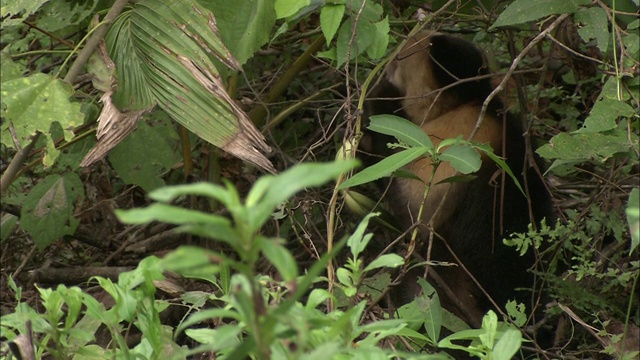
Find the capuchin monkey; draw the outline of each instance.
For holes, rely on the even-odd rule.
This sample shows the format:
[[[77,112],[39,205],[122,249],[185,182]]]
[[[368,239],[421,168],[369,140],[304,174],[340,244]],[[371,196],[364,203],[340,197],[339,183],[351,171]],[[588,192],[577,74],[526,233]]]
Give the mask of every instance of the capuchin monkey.
[[[394,178],[387,185],[386,203],[405,229],[418,222],[423,246],[418,247],[419,254],[426,259],[430,229],[434,231],[430,260],[453,262],[458,266],[439,266],[431,268],[442,281],[433,282],[430,274],[427,278],[436,288],[444,306],[473,326],[480,326],[483,315],[494,306],[463,268],[468,270],[497,305],[503,309],[507,301],[514,299],[527,305],[527,311],[531,310],[533,295],[534,276],[529,270],[537,258],[531,249],[522,257],[514,248],[505,246],[502,240],[514,232],[526,232],[531,221],[552,220],[551,199],[539,175],[530,167],[525,168],[525,142],[521,122],[506,113],[500,100],[496,98],[490,102],[485,115],[472,141],[489,144],[496,155],[503,157],[521,185],[528,188],[529,201],[509,176],[503,176],[495,163],[483,154],[481,168],[470,182],[440,182],[458,174],[449,163],[441,163],[434,175],[431,159],[420,159],[404,167],[422,179]],[[467,40],[431,31],[423,31],[410,38],[395,58],[387,65],[385,77],[373,91],[365,107],[365,122],[371,115],[392,114],[406,118],[420,126],[436,147],[445,139],[462,137],[467,140],[476,126],[484,102],[493,90],[485,58],[480,50]],[[366,132],[362,142],[365,165],[394,152],[386,145],[395,140],[385,135]],[[408,302],[417,294],[416,276],[424,274],[424,268],[419,274],[409,273],[395,292],[397,301]],[[417,219],[427,182],[433,184],[424,203],[423,218]]]

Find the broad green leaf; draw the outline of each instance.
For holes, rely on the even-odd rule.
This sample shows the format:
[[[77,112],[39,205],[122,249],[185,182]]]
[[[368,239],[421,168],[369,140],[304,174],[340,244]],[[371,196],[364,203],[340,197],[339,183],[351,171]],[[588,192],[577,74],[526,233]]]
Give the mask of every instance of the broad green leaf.
[[[52,123],[57,122],[62,129],[65,140],[70,141],[74,136],[73,129],[82,124],[84,117],[80,110],[80,104],[70,102],[69,98],[73,93],[73,89],[66,83],[49,75],[38,73],[28,77],[20,77],[2,83],[2,115],[6,120],[1,124],[2,136],[2,143],[11,148],[16,148],[11,132],[14,132],[21,148],[25,146],[30,142],[30,137],[40,131],[46,139],[46,152],[43,163],[47,166],[51,166],[60,152],[56,148],[51,134]],[[11,124],[13,131],[8,131]]]
[[[238,0],[208,0],[206,1],[199,1],[201,5],[207,8],[213,12],[216,18],[221,38],[229,50],[235,57],[239,64],[243,64],[254,55],[256,51],[269,41],[271,33],[276,21],[276,15],[272,1]]]
[[[43,249],[64,235],[73,235],[80,221],[74,217],[75,204],[84,200],[84,190],[81,179],[73,172],[62,175],[57,174],[48,176],[44,179],[30,191],[24,203],[21,214],[20,227],[29,233],[39,249]]]
[[[540,156],[549,159],[557,159],[567,161],[582,161],[597,160],[602,162],[616,154],[627,151],[632,147],[627,138],[627,134],[622,132],[617,132],[612,134],[594,133],[583,133],[575,134],[561,133],[553,137],[548,144],[541,146],[537,151]],[[638,139],[635,136],[632,140],[637,146]]]
[[[388,135],[393,136],[403,143],[412,147],[422,147],[433,148],[432,142],[428,135],[417,125],[406,119],[393,115],[375,115],[370,117],[371,124],[367,127],[372,131]]]
[[[24,66],[12,61],[9,53],[4,50],[2,52],[0,58],[0,69],[1,73],[0,80],[3,84],[2,86],[4,89],[4,83],[10,80],[21,78],[24,71],[25,71]]]
[[[429,152],[430,149],[426,147],[416,147],[401,151],[390,156],[371,166],[366,168],[353,176],[341,184],[338,188],[340,190],[370,182],[391,175],[396,170],[406,165]]]
[[[168,121],[160,121],[156,119],[152,126],[143,121],[139,122],[137,129],[110,151],[108,158],[117,174],[125,183],[138,185],[144,190],[148,192],[165,185],[162,176],[181,160],[180,149],[175,145],[180,142],[173,125]]]
[[[386,17],[378,22],[374,23],[375,32],[372,43],[367,49],[367,55],[372,59],[379,59],[383,57],[387,52],[387,48],[389,43],[389,32],[390,30],[389,19],[390,18]]]
[[[633,253],[640,243],[640,188],[635,188],[630,191],[629,199],[627,205],[626,212],[629,229],[631,237],[631,244],[629,254]]]
[[[526,308],[524,304],[519,303],[515,302],[517,301],[509,300],[505,306],[508,316],[513,320],[514,324],[520,327],[525,326],[527,319]]]
[[[588,0],[538,0],[534,1],[528,0],[516,0],[510,4],[499,16],[491,27],[491,29],[512,25],[517,25],[540,19],[547,16],[568,13],[573,13],[577,11],[580,5],[587,5],[592,1]]]
[[[457,171],[463,174],[469,174],[478,171],[480,168],[482,163],[480,155],[474,149],[474,148],[468,145],[454,145],[445,149],[440,156],[440,160],[449,162]]]
[[[331,4],[329,3],[322,7],[320,15],[320,22],[323,33],[327,43],[329,46],[338,29],[340,25],[345,12],[345,4]]]
[[[387,268],[396,268],[404,264],[404,259],[400,256],[396,254],[385,254],[378,257],[366,266],[364,270],[365,272],[368,271],[384,267]]]
[[[575,13],[574,20],[577,26],[579,34],[584,41],[588,42],[592,39],[596,39],[597,46],[603,53],[607,51],[610,35],[608,29],[608,21],[607,14],[603,8],[599,7],[591,7],[589,8],[581,8]]]
[[[360,54],[364,53],[373,42],[376,32],[375,26],[370,22],[360,19],[354,29],[355,18],[352,16],[343,22],[338,31],[336,46],[337,54],[337,67],[340,67],[347,62],[358,57]]]
[[[260,246],[262,253],[274,267],[275,266],[284,281],[291,281],[298,277],[298,269],[297,262],[289,251],[280,243],[278,239],[268,239],[260,236]]]
[[[582,128],[578,129],[573,133],[595,133],[602,132],[614,129],[617,127],[617,119],[620,117],[632,117],[636,112],[632,107],[626,103],[615,99],[604,98],[596,102],[591,110],[589,115],[585,121]]]
[[[50,0],[13,0],[11,1],[3,1],[0,10],[0,16],[2,19],[0,28],[2,28],[19,25],[33,14],[44,4]]]
[[[502,334],[493,349],[493,355],[492,359],[497,360],[511,360],[520,348],[522,344],[522,335],[520,331],[516,329],[509,328]]]
[[[285,18],[291,16],[295,14],[302,9],[311,4],[311,0],[275,0],[275,7],[277,18]]]
[[[81,26],[82,22],[89,18],[93,15],[98,2],[97,0],[89,0],[87,1],[48,1],[38,13],[36,21],[39,27],[50,32],[55,32],[66,27],[77,26]]]
[[[417,281],[422,288],[422,295],[417,297],[410,303],[403,306],[398,309],[398,316],[403,319],[410,322],[410,327],[415,329],[424,326],[427,332],[428,338],[433,345],[439,340],[442,323],[442,314],[443,310],[440,303],[438,294],[433,287],[427,281],[422,278],[418,278]]]

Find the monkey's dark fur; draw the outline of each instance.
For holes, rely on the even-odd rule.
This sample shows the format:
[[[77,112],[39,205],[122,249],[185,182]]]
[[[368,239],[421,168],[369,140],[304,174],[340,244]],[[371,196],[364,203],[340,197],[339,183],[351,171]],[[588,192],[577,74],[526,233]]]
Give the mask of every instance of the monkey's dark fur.
[[[391,181],[386,201],[390,209],[406,228],[417,221],[425,225],[431,222],[436,233],[446,241],[464,265],[499,306],[503,308],[508,300],[515,299],[531,308],[532,293],[515,289],[534,287],[534,277],[528,269],[534,266],[535,256],[531,250],[521,258],[515,249],[504,245],[501,240],[513,232],[526,232],[531,219],[528,201],[509,176],[499,176],[498,167],[484,155],[482,167],[473,181],[435,184],[457,174],[449,164],[442,163],[432,180],[432,165],[429,159],[419,160],[405,167],[426,182],[433,180],[433,186],[424,205],[424,217],[417,219],[418,210],[423,201],[424,183],[406,178],[398,178]],[[460,38],[428,31],[424,31],[409,39],[397,56],[387,67],[386,76],[375,89],[366,106],[365,119],[374,114],[394,114],[406,118],[419,125],[429,135],[436,146],[444,139],[457,137],[468,138],[476,124],[483,103],[493,89],[490,78],[486,77],[471,81],[459,81],[489,74],[483,54],[474,44]],[[528,187],[533,218],[537,222],[546,217],[549,223],[552,217],[550,197],[539,175],[530,167],[525,169],[525,143],[522,126],[519,120],[506,114],[501,101],[496,98],[491,102],[481,125],[473,141],[490,144],[496,154],[504,157],[521,185]],[[493,306],[460,266],[434,268],[457,298],[455,302],[439,290],[443,303],[452,311],[477,326],[485,312]],[[391,153],[386,144],[394,141],[383,135],[367,132],[363,141],[365,163],[372,163],[372,155],[386,156]],[[435,237],[431,260],[456,262],[441,240]],[[426,242],[429,233],[426,226],[421,226],[421,239]],[[463,313],[453,303],[467,307]],[[426,246],[419,248],[425,257]],[[443,200],[445,205],[435,212]],[[501,198],[501,183],[505,193]],[[415,282],[414,278],[404,282]]]

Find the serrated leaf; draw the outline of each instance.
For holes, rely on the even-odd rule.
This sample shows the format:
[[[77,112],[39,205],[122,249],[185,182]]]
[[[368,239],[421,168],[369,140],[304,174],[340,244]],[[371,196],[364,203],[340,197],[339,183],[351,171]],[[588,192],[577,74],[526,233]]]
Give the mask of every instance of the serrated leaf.
[[[628,141],[626,135],[621,132],[612,134],[594,133],[585,133],[575,134],[561,133],[553,137],[548,144],[543,145],[537,151],[540,156],[549,159],[557,159],[567,161],[580,161],[597,160],[602,162],[618,153],[628,151],[632,146]],[[637,147],[638,138],[633,139]]]
[[[340,25],[345,12],[345,4],[327,4],[323,6],[320,15],[320,22],[323,34],[326,40],[328,46],[331,42],[331,41],[335,35]]]
[[[50,175],[44,179],[29,192],[22,209],[20,227],[30,234],[39,249],[43,249],[64,235],[73,235],[80,221],[74,217],[75,203],[83,201],[85,195],[81,180],[75,173],[68,173],[63,175]]]
[[[3,1],[0,10],[0,16],[2,20],[0,24],[0,28],[2,28],[19,25],[30,16],[34,13],[44,4],[50,0],[14,0],[12,1]]]
[[[361,19],[357,23],[354,30],[354,25],[355,21],[353,17],[349,17],[346,21],[343,22],[338,31],[338,35],[336,45],[337,67],[341,66],[348,61],[356,58],[361,54],[365,52],[372,43],[375,35],[375,28],[372,23]]]
[[[440,156],[440,160],[449,162],[457,171],[463,174],[469,174],[478,171],[480,168],[482,163],[480,155],[471,146],[459,145],[453,145],[444,150]]]
[[[47,150],[44,161],[46,166],[52,165],[58,153],[51,136],[51,129],[52,123],[57,122],[62,129],[65,140],[70,141],[74,136],[73,129],[82,124],[84,117],[80,109],[80,104],[70,102],[69,98],[73,93],[72,88],[64,82],[49,75],[40,73],[27,77],[21,77],[2,83],[2,114],[6,120],[2,125],[2,143],[11,148],[16,148],[9,129],[10,123],[21,148],[25,146],[30,142],[30,137],[39,132],[46,137]]]
[[[431,149],[424,147],[417,147],[404,150],[394,154],[369,167],[366,168],[353,176],[341,184],[338,188],[340,190],[370,182],[390,175],[395,171],[406,165],[427,153]]]
[[[603,53],[607,51],[610,35],[608,29],[608,20],[607,15],[604,9],[600,7],[592,7],[584,9],[579,9],[574,16],[574,21],[577,25],[578,31],[582,39],[586,42],[588,42],[592,39],[596,39],[597,46]]]
[[[596,133],[611,130],[617,127],[617,121],[618,117],[632,117],[635,113],[634,109],[626,103],[615,99],[604,98],[596,102],[591,110],[589,115],[585,121],[582,128],[578,129],[573,133]]]
[[[578,5],[588,5],[591,0],[538,0],[534,1],[528,0],[516,0],[510,4],[499,16],[491,27],[491,29],[512,25],[517,25],[540,19],[547,16],[568,13],[573,13],[579,9]]]
[[[98,3],[96,0],[90,1],[50,1],[38,12],[36,22],[38,27],[46,30],[50,32],[55,32],[66,27],[75,26],[79,25],[93,14]]]
[[[371,45],[367,49],[367,55],[372,59],[379,59],[383,57],[386,53],[389,42],[389,30],[390,32],[389,18],[385,17],[384,19],[380,21],[373,24],[375,29],[375,33]]]
[[[406,119],[393,115],[386,114],[384,115],[375,115],[370,117],[371,124],[367,127],[372,131],[396,137],[401,142],[412,147],[422,147],[433,148],[432,142],[428,135],[417,125]]]

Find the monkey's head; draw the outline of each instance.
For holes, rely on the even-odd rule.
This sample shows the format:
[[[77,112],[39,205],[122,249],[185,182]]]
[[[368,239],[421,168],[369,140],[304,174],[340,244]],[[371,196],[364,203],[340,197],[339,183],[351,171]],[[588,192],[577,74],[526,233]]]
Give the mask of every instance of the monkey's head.
[[[427,121],[454,107],[467,103],[484,101],[492,90],[490,79],[485,77],[477,80],[460,82],[460,85],[449,86],[463,80],[488,74],[488,68],[482,51],[472,43],[461,38],[426,30],[419,33],[409,39],[393,61],[389,63],[386,70],[388,79],[406,98],[403,104],[412,118],[420,118]],[[437,90],[444,87],[448,87],[439,96]],[[424,110],[428,110],[429,115],[424,115]]]

